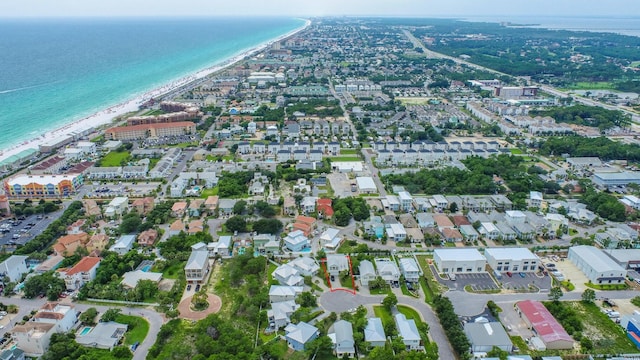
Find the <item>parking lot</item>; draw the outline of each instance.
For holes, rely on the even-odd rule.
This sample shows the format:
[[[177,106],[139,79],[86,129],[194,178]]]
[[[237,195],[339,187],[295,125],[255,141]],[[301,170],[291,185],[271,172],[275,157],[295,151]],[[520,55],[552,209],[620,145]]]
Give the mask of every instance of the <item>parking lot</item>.
[[[57,210],[59,211],[44,215],[34,215],[22,217],[23,220],[14,221],[7,219],[0,222],[0,227],[9,230],[0,232],[0,245],[10,246],[15,245],[23,245],[37,235],[43,232],[53,220],[57,218],[62,214],[62,210]]]
[[[488,273],[484,272],[483,273],[455,274],[455,280],[443,279],[436,275],[438,281],[447,286],[452,290],[457,290],[464,291],[465,287],[469,286],[474,291],[485,291],[498,290],[499,287]]]
[[[502,273],[500,281],[504,289],[509,290],[530,291],[537,291],[538,288],[542,291],[548,291],[551,287],[551,277],[547,276],[539,276],[534,273],[516,273],[511,273],[511,277],[506,273]],[[531,290],[533,286],[537,290]]]
[[[138,183],[136,184],[127,182],[113,183],[101,183],[95,180],[93,183],[86,186],[87,190],[87,196],[97,198],[108,198],[116,196],[132,196],[137,197],[149,195],[153,191],[161,184],[158,182],[152,182]]]

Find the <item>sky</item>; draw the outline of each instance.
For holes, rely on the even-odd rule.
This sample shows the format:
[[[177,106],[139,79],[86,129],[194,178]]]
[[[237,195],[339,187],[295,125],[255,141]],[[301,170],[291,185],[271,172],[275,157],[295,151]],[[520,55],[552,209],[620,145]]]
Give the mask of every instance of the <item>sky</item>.
[[[227,1],[213,0],[105,0],[98,1],[86,0],[24,0],[14,1],[6,0],[0,2],[0,17],[55,17],[134,16],[252,16],[260,15],[271,16],[336,16],[365,15],[442,17],[524,16],[528,15],[547,16],[640,16],[640,1],[636,0],[240,0]]]

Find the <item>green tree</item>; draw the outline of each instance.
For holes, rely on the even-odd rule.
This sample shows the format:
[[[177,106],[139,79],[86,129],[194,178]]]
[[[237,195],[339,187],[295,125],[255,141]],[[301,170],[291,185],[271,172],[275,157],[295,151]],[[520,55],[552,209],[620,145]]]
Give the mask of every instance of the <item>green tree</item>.
[[[582,302],[585,303],[590,304],[595,302],[596,296],[596,294],[594,290],[592,289],[587,289],[581,294]]]
[[[275,235],[281,231],[283,227],[283,223],[277,219],[260,219],[252,224],[253,231],[259,234],[264,233]]]
[[[109,322],[114,321],[120,313],[122,309],[112,308],[104,312],[101,318],[101,321],[105,322]]]
[[[498,347],[494,346],[489,352],[488,351],[486,357],[498,358],[501,360],[507,360],[509,354],[508,352],[503,350]]]
[[[84,324],[89,325],[91,325],[95,323],[95,319],[98,314],[98,313],[97,309],[92,307],[93,308],[89,308],[79,316],[79,320]]]
[[[233,211],[234,214],[240,215],[244,213],[246,209],[247,202],[244,200],[239,200],[234,204]]]
[[[369,354],[367,358],[369,360],[386,360],[393,359],[394,357],[393,353],[391,349],[392,348],[382,347],[375,347]]]
[[[384,298],[382,303],[384,307],[388,310],[391,310],[396,304],[397,306],[398,301],[397,297],[394,293],[390,293]]]
[[[302,292],[296,299],[296,303],[300,304],[303,307],[311,308],[315,308],[317,305],[317,300],[315,296],[312,293],[308,292]]]
[[[306,344],[304,349],[311,359],[311,357],[320,359],[324,358],[328,358],[332,356],[333,345],[331,340],[327,335],[323,335]]]
[[[241,232],[245,232],[247,228],[247,223],[245,219],[241,216],[233,216],[226,221],[225,226],[228,231],[234,232],[236,231]]]
[[[136,232],[142,224],[142,218],[138,213],[134,211],[129,213],[124,216],[122,221],[119,227],[120,234],[127,234]]]
[[[551,288],[549,293],[548,295],[549,299],[553,301],[554,302],[558,302],[561,297],[563,296],[563,292],[561,288],[557,286]]]

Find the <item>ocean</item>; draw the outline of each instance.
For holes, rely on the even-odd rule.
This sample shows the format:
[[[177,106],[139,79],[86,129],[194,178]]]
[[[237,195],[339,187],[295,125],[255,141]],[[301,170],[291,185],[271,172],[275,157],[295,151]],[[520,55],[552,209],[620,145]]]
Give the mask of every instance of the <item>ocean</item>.
[[[14,145],[137,96],[174,80],[223,62],[249,49],[303,26],[305,20],[289,18],[194,18],[174,19],[122,18],[118,19],[92,18],[88,19],[3,19],[0,23],[0,124],[0,149]]]
[[[497,16],[478,16],[464,18],[468,21],[495,22],[495,23],[508,22],[515,24],[522,24],[533,25],[538,28],[561,30],[601,32],[605,32],[640,37],[640,16],[604,16],[600,17],[594,16],[538,16],[534,15],[528,16],[517,16],[511,15]]]

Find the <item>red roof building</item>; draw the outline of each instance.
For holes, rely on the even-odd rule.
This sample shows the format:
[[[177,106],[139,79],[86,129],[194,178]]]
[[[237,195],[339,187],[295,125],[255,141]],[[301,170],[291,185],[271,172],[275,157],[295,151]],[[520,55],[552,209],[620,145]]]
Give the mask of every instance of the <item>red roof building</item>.
[[[574,339],[568,334],[562,326],[545,307],[540,301],[527,300],[516,303],[516,307],[518,312],[532,330],[545,344],[548,349],[573,349]]]
[[[334,211],[332,207],[332,200],[328,198],[322,198],[317,200],[316,208],[318,213],[323,215],[326,218],[331,218],[333,215]]]

